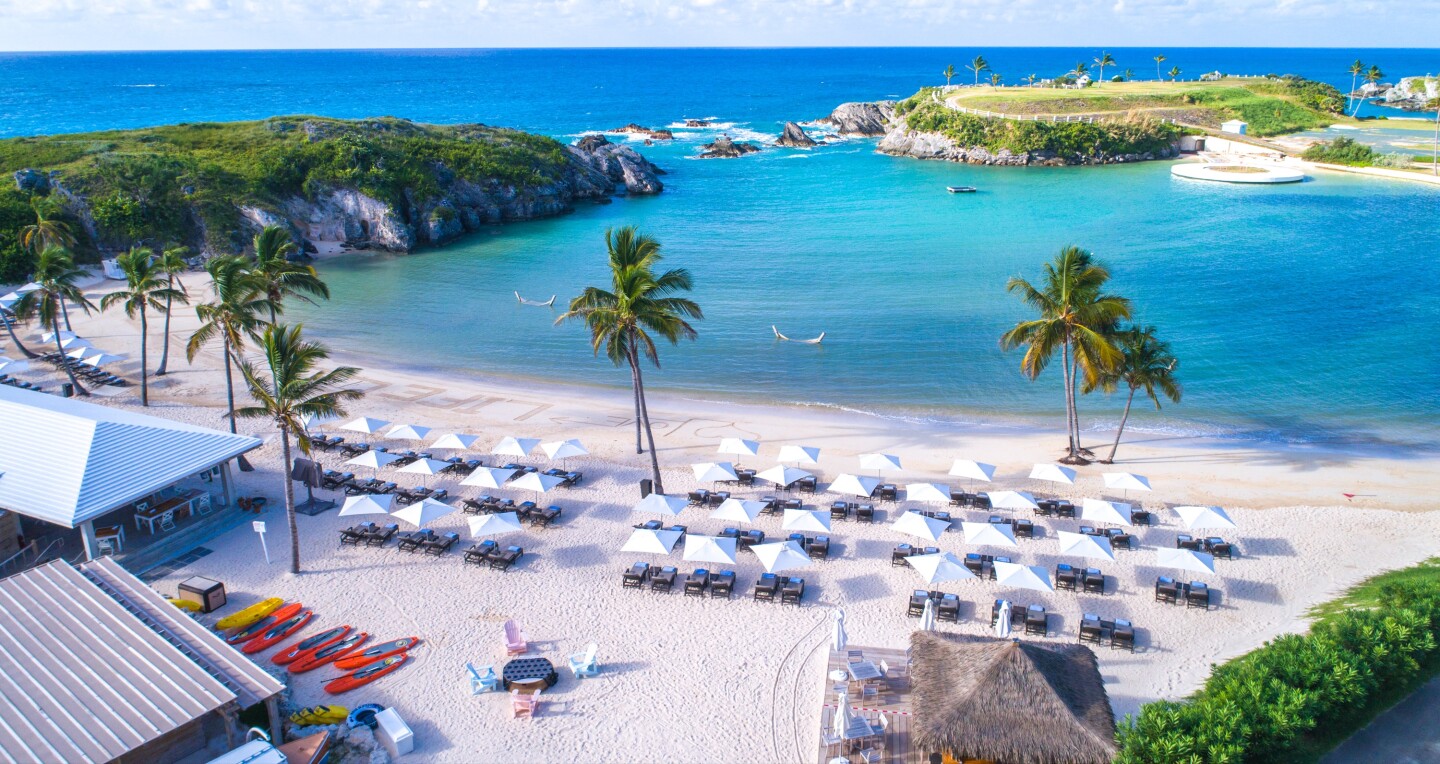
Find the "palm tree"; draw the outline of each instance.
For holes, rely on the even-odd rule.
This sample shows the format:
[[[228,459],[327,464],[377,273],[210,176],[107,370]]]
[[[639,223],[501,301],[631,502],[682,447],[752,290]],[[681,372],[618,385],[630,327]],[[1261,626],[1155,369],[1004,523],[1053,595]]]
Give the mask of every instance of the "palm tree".
[[[1128,82],[1133,81],[1134,77],[1134,73],[1132,69],[1128,68],[1124,71],[1123,76],[1124,80]]]
[[[1166,73],[1170,76],[1170,81],[1173,82],[1177,80],[1182,71],[1178,66],[1174,66]]]
[[[698,335],[687,319],[701,319],[704,315],[696,302],[676,294],[691,291],[693,281],[687,269],[671,269],[657,275],[655,269],[663,259],[658,241],[637,231],[633,225],[608,231],[605,236],[612,284],[610,290],[590,286],[570,302],[567,312],[556,319],[556,325],[569,320],[583,320],[590,331],[593,351],[598,355],[602,349],[614,364],[628,363],[631,369],[636,411],[636,453],[643,453],[640,437],[642,420],[651,456],[651,463],[656,492],[664,493],[644,392],[640,358],[642,354],[658,368],[659,364],[655,335],[676,345],[680,339],[693,339]]]
[[[259,405],[244,407],[234,413],[244,418],[266,418],[272,420],[280,430],[286,516],[291,543],[292,573],[297,575],[301,570],[293,482],[290,478],[292,463],[290,435],[295,434],[298,447],[303,454],[310,455],[310,443],[303,422],[309,417],[335,417],[344,415],[343,401],[361,399],[363,392],[353,389],[338,389],[361,371],[352,367],[340,367],[327,372],[316,369],[319,362],[328,357],[328,352],[322,345],[302,340],[302,326],[269,325],[257,340],[266,360],[263,367],[246,360],[239,366],[252,396]]]
[[[1033,87],[1034,83],[1039,78],[1037,74],[1032,73],[1025,78],[1028,84]]]
[[[945,78],[947,87],[949,87],[954,76],[958,73],[953,65],[947,65],[947,66],[942,72],[942,74]]]
[[[1038,377],[1059,349],[1064,374],[1067,427],[1069,438],[1067,463],[1083,463],[1075,401],[1076,376],[1082,372],[1089,384],[1120,361],[1121,355],[1106,336],[1108,330],[1130,314],[1130,300],[1101,292],[1110,274],[1088,251],[1070,245],[1063,249],[1045,268],[1045,279],[1039,288],[1022,278],[1012,277],[1007,284],[1007,290],[1016,293],[1039,314],[1038,318],[1020,322],[1001,336],[1000,344],[1003,351],[1027,345],[1020,369],[1031,380]]]
[[[970,64],[966,65],[966,69],[974,72],[975,81],[975,85],[978,86],[978,80],[981,73],[990,69],[990,66],[983,56],[976,56]]]
[[[1002,74],[992,72],[989,79],[992,87],[998,87],[1002,80]]]
[[[1097,83],[1104,80],[1104,69],[1108,66],[1115,66],[1116,62],[1108,52],[1102,51],[1101,55],[1093,59],[1097,66],[1099,71]]]
[[[1376,84],[1386,75],[1375,65],[1371,65],[1362,76],[1366,83],[1371,84]],[[1357,116],[1359,109],[1365,101],[1365,98],[1355,98],[1355,107],[1351,115],[1353,117]]]
[[[1172,353],[1169,344],[1157,338],[1154,326],[1143,326],[1119,331],[1114,335],[1123,357],[1114,369],[1100,377],[1097,385],[1087,385],[1086,393],[1098,386],[1111,393],[1122,384],[1128,387],[1127,400],[1111,452],[1103,463],[1113,463],[1137,391],[1143,389],[1158,411],[1161,407],[1159,393],[1176,404],[1182,399],[1182,386],[1174,373],[1179,363]]]
[[[17,336],[15,329],[16,324],[29,319],[29,315],[19,312],[21,304],[17,301],[10,309],[0,308],[0,323],[3,323],[13,344],[27,358],[33,359],[39,356],[26,347]]]
[[[60,323],[64,303],[69,302],[78,305],[88,314],[93,305],[75,283],[82,277],[88,275],[86,271],[76,266],[69,252],[61,247],[50,244],[39,251],[32,280],[40,289],[26,293],[16,305],[16,315],[35,315],[43,326],[48,326],[52,334],[60,360],[76,393],[80,395],[89,395],[88,391],[76,379],[71,363],[65,358],[60,331]]]
[[[148,330],[147,309],[168,310],[169,303],[178,294],[169,284],[163,273],[155,264],[151,250],[136,246],[116,259],[126,278],[126,286],[120,290],[105,295],[100,302],[101,310],[107,310],[114,305],[121,304],[128,318],[138,318],[140,323],[141,387],[141,406],[148,406],[148,364],[147,341]]]
[[[1359,76],[1365,72],[1365,66],[1360,59],[1356,59],[1350,66],[1348,70],[1352,75],[1352,85],[1347,96],[1353,102]]]
[[[72,247],[75,243],[75,238],[68,225],[60,218],[61,206],[51,196],[31,196],[30,205],[37,219],[34,224],[23,226],[20,230],[20,244],[38,254],[45,247]]]
[[[1163,79],[1160,68],[1162,63],[1168,59],[1164,54],[1158,54],[1152,58],[1157,66],[1157,80]]]
[[[222,340],[230,432],[236,432],[232,363],[237,361],[248,337],[254,337],[265,322],[260,316],[271,309],[271,302],[265,295],[257,277],[249,269],[249,262],[241,256],[214,257],[206,263],[206,270],[211,279],[212,300],[196,306],[196,312],[201,324],[187,341],[187,360],[192,362],[200,348],[217,337]]]
[[[288,231],[280,226],[272,225],[266,227],[254,237],[255,261],[254,270],[270,303],[270,323],[274,323],[286,297],[297,296],[313,302],[312,297],[329,298],[329,288],[321,281],[313,267],[291,261],[289,257],[297,251]]]
[[[163,376],[167,373],[168,355],[170,343],[170,329],[172,310],[172,301],[188,304],[188,293],[178,276],[187,270],[188,266],[184,259],[189,250],[184,246],[165,249],[155,262],[156,268],[166,276],[167,283],[173,294],[167,296],[164,312],[165,317],[162,341],[162,354],[155,376]]]

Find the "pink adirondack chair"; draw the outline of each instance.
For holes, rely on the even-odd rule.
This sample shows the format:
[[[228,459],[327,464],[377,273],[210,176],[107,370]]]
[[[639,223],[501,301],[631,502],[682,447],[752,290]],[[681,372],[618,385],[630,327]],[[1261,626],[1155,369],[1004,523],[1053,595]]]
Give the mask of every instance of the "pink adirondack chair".
[[[522,716],[532,717],[538,714],[539,704],[539,690],[528,693],[523,693],[518,690],[512,690],[512,718],[518,718]]]
[[[507,620],[504,624],[504,633],[508,655],[518,655],[528,652],[527,636],[514,620]]]

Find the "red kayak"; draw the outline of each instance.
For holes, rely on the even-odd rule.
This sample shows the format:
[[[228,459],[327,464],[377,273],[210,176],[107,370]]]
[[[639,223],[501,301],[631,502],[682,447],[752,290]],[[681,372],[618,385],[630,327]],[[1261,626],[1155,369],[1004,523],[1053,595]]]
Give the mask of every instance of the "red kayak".
[[[408,637],[376,645],[362,652],[352,654],[334,661],[336,667],[347,671],[362,668],[376,662],[405,652],[420,642],[419,638]]]
[[[271,658],[276,665],[283,665],[293,662],[303,655],[336,642],[344,638],[350,630],[349,625],[342,625],[301,640],[286,650],[280,652]]]
[[[292,673],[302,673],[320,667],[357,650],[369,637],[368,633],[359,632],[327,646],[312,651],[295,659],[287,669]]]
[[[332,694],[340,694],[364,685],[399,668],[402,664],[408,660],[408,654],[404,652],[383,659],[378,662],[331,681],[323,687],[326,692]]]
[[[298,614],[302,608],[302,604],[297,602],[282,606],[270,615],[245,628],[240,629],[226,638],[227,644],[236,645],[248,641],[275,624],[286,620]]]
[[[262,651],[274,645],[293,634],[305,626],[314,616],[313,611],[307,610],[277,624],[244,644],[241,648],[242,652],[250,654]]]

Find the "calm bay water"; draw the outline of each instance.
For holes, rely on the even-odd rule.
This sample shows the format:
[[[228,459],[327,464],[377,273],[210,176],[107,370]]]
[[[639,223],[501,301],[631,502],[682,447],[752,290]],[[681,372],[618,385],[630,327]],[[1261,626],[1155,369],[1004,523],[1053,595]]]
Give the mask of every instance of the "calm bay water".
[[[322,267],[336,298],[322,308],[293,311],[332,343],[422,368],[624,385],[629,376],[592,357],[578,327],[551,327],[555,312],[517,305],[511,293],[562,302],[604,277],[602,232],[632,222],[663,240],[672,264],[692,269],[706,314],[700,341],[664,351],[664,370],[650,374],[653,385],[706,397],[742,397],[971,421],[1044,421],[1061,410],[1058,379],[1027,382],[1018,375],[1018,355],[999,352],[996,337],[1025,313],[1003,285],[1014,274],[1038,279],[1040,263],[1070,242],[1092,249],[1113,269],[1115,289],[1135,299],[1138,320],[1158,325],[1182,358],[1185,404],[1138,417],[1141,428],[1284,440],[1431,443],[1440,406],[1440,296],[1436,252],[1440,189],[1330,174],[1295,186],[1245,189],[1173,180],[1166,164],[1076,169],[975,168],[878,156],[871,141],[850,140],[810,151],[773,150],[738,160],[689,160],[712,130],[687,132],[673,144],[639,148],[669,172],[665,194],[584,207],[561,219],[497,227],[441,250],[329,260]],[[838,102],[907,95],[969,51],[868,50],[495,51],[0,55],[0,136],[304,112],[349,117],[388,114],[435,122],[485,121],[561,137],[633,121],[659,126],[688,117],[716,117],[733,136],[773,137],[784,120],[820,117]],[[1185,71],[1292,72],[1349,86],[1344,66],[1358,55],[1396,75],[1435,71],[1436,51],[1250,51],[1165,50]],[[1009,78],[1060,71],[1093,51],[1000,49],[984,53]],[[1123,401],[1093,399],[1083,405],[1098,427],[1113,422]],[[1153,51],[1121,51],[1114,56],[1144,77]],[[796,338],[828,333],[822,347],[775,342],[770,325]],[[955,197],[943,191],[946,184],[975,184],[982,193]]]

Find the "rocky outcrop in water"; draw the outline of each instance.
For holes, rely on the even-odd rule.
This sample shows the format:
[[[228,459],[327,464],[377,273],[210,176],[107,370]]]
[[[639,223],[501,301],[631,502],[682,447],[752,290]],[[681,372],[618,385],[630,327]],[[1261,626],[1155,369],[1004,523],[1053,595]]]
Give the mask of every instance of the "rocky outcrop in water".
[[[853,102],[841,104],[829,115],[817,121],[822,124],[833,125],[839,134],[849,136],[876,137],[883,136],[888,132],[895,113],[895,101],[880,101],[878,102]]]
[[[796,122],[787,122],[784,127],[781,136],[776,140],[775,145],[784,147],[799,148],[807,148],[817,146],[818,142],[808,136]]]
[[[667,129],[654,129],[645,127],[635,123],[631,123],[622,127],[605,131],[610,134],[630,134],[641,135],[651,140],[671,140],[675,138],[673,132]]]
[[[735,142],[727,136],[722,135],[712,143],[702,146],[702,153],[698,156],[703,159],[714,158],[737,158],[750,153],[760,152],[760,148],[753,143]]]
[[[702,128],[711,126],[712,122],[708,120],[694,119],[686,119],[684,122],[684,126],[688,128]]]
[[[1005,149],[995,151],[979,146],[963,147],[947,136],[937,133],[911,131],[902,125],[888,132],[877,146],[877,151],[888,155],[996,166],[1054,166],[1114,164],[1171,158],[1178,155],[1178,146],[1156,152],[1113,154],[1077,154],[1065,156],[1049,151],[1015,152]]]
[[[1402,78],[1397,84],[1384,90],[1362,95],[1367,98],[1380,98],[1381,105],[1408,111],[1434,111],[1433,101],[1440,96],[1440,78],[1417,76]]]

